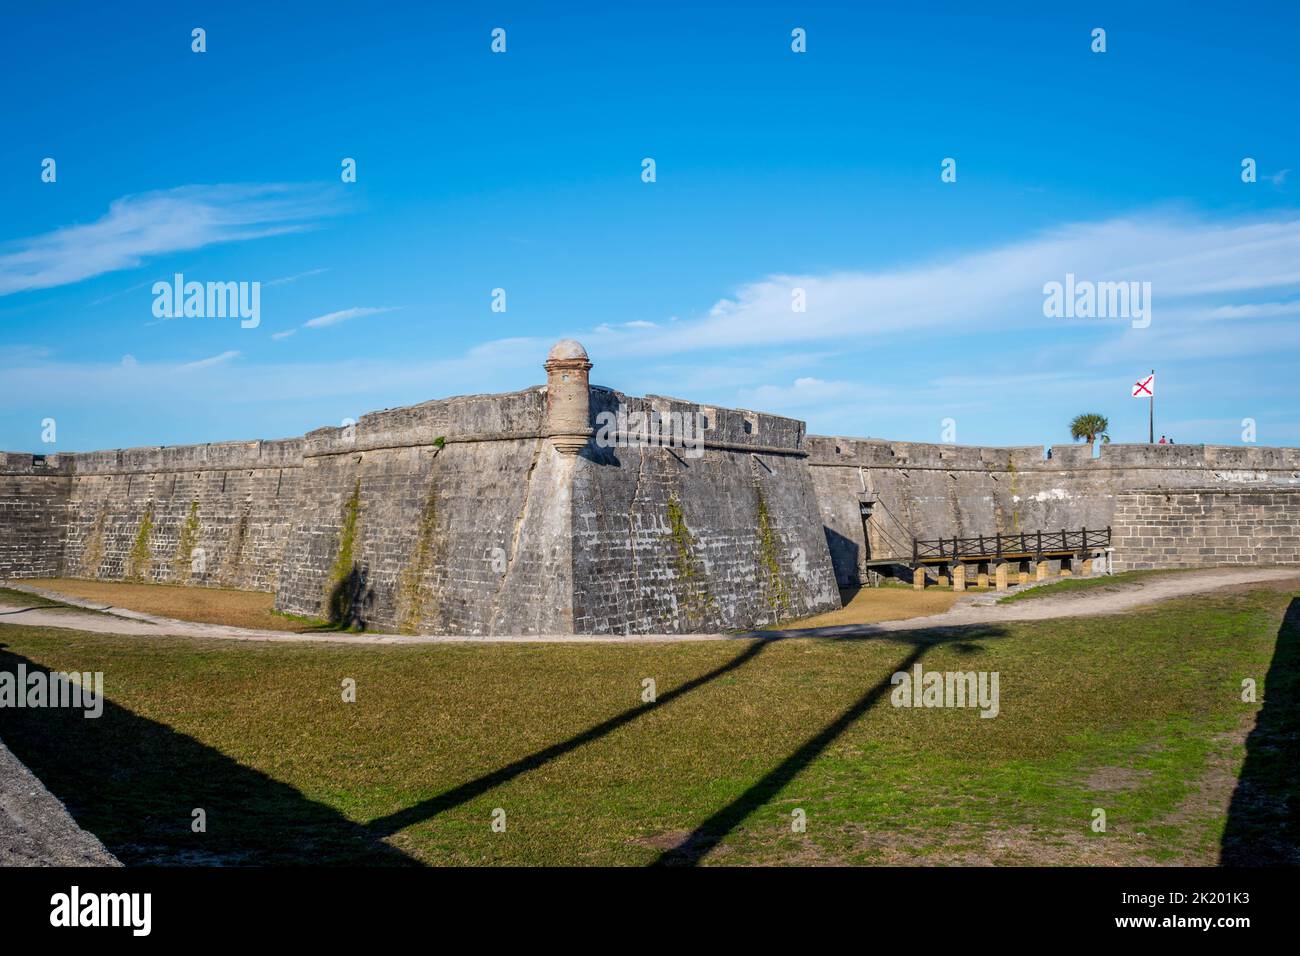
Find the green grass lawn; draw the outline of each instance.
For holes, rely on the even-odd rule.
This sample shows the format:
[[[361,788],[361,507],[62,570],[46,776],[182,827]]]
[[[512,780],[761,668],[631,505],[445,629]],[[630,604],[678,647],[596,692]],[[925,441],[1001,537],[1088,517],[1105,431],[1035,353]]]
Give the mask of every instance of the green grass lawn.
[[[1181,573],[1176,571],[1156,570],[1143,570],[1122,572],[1111,575],[1102,575],[1087,577],[1069,577],[1057,579],[1045,584],[1037,585],[1000,599],[997,603],[1004,604],[1050,596],[1072,591],[1117,587],[1141,581],[1154,576]]]
[[[0,709],[0,736],[124,862],[525,864],[776,863],[1218,863],[1222,843],[1234,852],[1295,860],[1297,827],[1284,808],[1295,801],[1298,611],[1281,627],[1294,592],[1263,589],[1176,601],[1120,616],[852,640],[739,641],[634,645],[278,645],[168,638],[142,639],[0,625],[0,669],[14,670],[19,660],[53,669],[103,670],[110,705],[98,721],[61,711]],[[894,708],[888,677],[918,661],[928,670],[999,671],[1001,714],[984,720],[976,710]],[[1245,744],[1261,705],[1241,702],[1241,680],[1257,679],[1266,720]],[[641,703],[643,678],[657,683],[658,703]],[[207,813],[207,833],[190,832],[194,807]],[[1090,830],[1095,807],[1107,811],[1107,832]],[[356,680],[357,702],[341,701],[343,679]],[[807,832],[790,831],[795,808],[806,811]],[[490,828],[496,808],[505,810],[505,833]],[[1238,787],[1244,758],[1249,787]]]

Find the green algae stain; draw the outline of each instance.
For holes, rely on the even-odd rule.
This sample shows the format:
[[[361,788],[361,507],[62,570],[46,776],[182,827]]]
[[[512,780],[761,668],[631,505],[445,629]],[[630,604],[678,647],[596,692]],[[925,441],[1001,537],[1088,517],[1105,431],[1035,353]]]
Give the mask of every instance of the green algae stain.
[[[1008,455],[1009,492],[1012,505],[1012,533],[1019,533],[1021,529],[1020,514],[1018,503],[1019,490],[1018,473],[1015,464],[1013,455]]]
[[[104,542],[104,531],[107,518],[107,507],[101,507],[97,513],[85,543],[82,559],[82,570],[87,578],[99,578],[103,558]]]
[[[142,581],[148,573],[151,555],[150,550],[150,540],[154,526],[154,518],[153,503],[150,502],[143,515],[133,544],[128,557],[127,579],[134,581]]]
[[[194,550],[198,541],[201,527],[198,515],[199,501],[193,500],[190,505],[185,522],[179,534],[176,554],[173,559],[173,563],[178,581],[192,577],[191,563]]]
[[[769,513],[761,488],[756,486],[757,496],[757,511],[759,550],[759,562],[765,572],[766,580],[765,594],[768,605],[779,618],[783,611],[788,611],[790,603],[785,584],[781,578],[777,547]]]
[[[400,576],[398,589],[399,631],[404,634],[416,634],[423,618],[429,594],[423,584],[424,577],[432,562],[438,510],[437,505],[436,485],[432,485],[420,518],[416,540],[409,559]]]
[[[700,561],[694,554],[694,540],[686,524],[679,500],[676,495],[670,495],[667,507],[670,533],[674,548],[674,564],[677,576],[684,586],[683,603],[688,622],[703,622],[715,603],[708,591]]]
[[[352,583],[355,567],[355,548],[359,521],[360,483],[359,477],[355,483],[353,492],[345,504],[343,521],[337,554],[324,587],[323,610],[331,622],[340,622],[351,618],[354,598]]]

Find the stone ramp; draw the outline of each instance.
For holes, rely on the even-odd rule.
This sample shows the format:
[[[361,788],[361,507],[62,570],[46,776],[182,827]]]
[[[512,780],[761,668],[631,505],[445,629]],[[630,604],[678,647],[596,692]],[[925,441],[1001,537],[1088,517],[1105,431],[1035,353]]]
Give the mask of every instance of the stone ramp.
[[[0,740],[0,866],[121,866],[119,862],[95,836],[80,828],[63,805]]]

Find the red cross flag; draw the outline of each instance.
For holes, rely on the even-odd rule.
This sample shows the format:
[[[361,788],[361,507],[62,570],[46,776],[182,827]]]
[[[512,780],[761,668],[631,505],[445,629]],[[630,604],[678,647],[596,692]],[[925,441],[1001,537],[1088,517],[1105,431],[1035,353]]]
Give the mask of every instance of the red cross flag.
[[[1152,374],[1134,384],[1132,391],[1132,397],[1153,397],[1154,391],[1154,372]]]

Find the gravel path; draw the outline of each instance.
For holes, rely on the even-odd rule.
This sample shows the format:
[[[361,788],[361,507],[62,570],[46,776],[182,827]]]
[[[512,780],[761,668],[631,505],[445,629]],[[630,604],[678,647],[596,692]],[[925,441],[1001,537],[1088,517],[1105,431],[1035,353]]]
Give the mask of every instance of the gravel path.
[[[119,862],[98,839],[78,826],[58,799],[0,742],[0,866],[120,866]]]
[[[1004,605],[997,604],[995,595],[968,596],[943,614],[874,624],[837,626],[811,629],[758,631],[739,634],[648,635],[565,635],[409,636],[375,633],[291,633],[180,621],[70,598],[55,592],[23,585],[21,581],[5,582],[7,588],[25,591],[103,613],[35,608],[0,608],[0,623],[64,628],[130,636],[168,635],[286,643],[407,644],[476,642],[639,643],[761,638],[870,636],[879,633],[1113,614],[1172,598],[1238,585],[1294,580],[1300,588],[1300,568],[1216,568],[1153,577],[1100,590],[1090,589]]]
[[[1241,585],[1290,581],[1300,589],[1300,568],[1248,569],[1219,568],[1179,573],[1116,584],[1112,587],[1079,590],[1002,605],[995,602],[1000,595],[981,595],[963,600],[943,614],[868,625],[854,625],[797,631],[775,632],[783,636],[857,636],[901,631],[1109,615],[1170,599]]]

